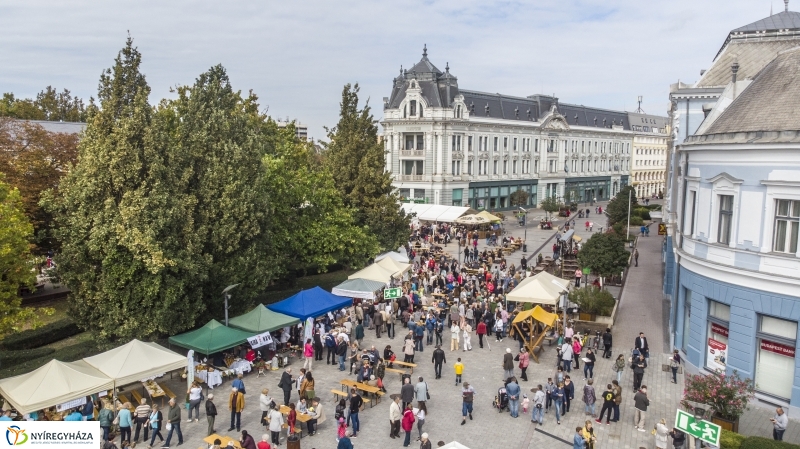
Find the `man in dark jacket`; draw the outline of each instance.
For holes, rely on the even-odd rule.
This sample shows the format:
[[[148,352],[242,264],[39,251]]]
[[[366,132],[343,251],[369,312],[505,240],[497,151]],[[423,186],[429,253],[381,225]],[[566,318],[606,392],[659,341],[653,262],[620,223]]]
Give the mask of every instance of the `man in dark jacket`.
[[[336,364],[336,340],[330,332],[326,333],[324,342],[326,349],[326,364]]]
[[[639,350],[640,353],[644,355],[645,358],[649,358],[649,346],[646,338],[643,332],[640,332],[639,336],[635,340],[635,348]]]
[[[209,394],[205,404],[206,413],[208,422],[207,436],[211,435],[215,433],[214,427],[215,419],[217,412],[216,407],[213,401],[213,394]]]
[[[647,387],[642,384],[640,391],[637,392],[634,397],[635,405],[635,410],[634,423],[637,430],[644,432],[645,431],[645,420],[646,412],[650,402],[647,396]]]
[[[165,442],[163,448],[169,448],[173,432],[177,432],[179,443],[178,441],[178,446],[183,445],[183,436],[180,428],[181,420],[181,407],[177,406],[176,403],[175,398],[171,398],[169,402],[168,423],[171,425]]]
[[[401,399],[403,403],[402,406],[402,410],[405,410],[407,406],[413,402],[415,395],[415,391],[414,387],[410,382],[410,378],[404,378],[404,384],[401,388]]]
[[[604,347],[603,358],[611,358],[612,354],[611,352],[612,342],[612,335],[610,329],[611,328],[607,328],[602,336],[602,340]]]
[[[436,349],[433,351],[432,358],[432,363],[434,363],[435,375],[435,379],[440,379],[442,370],[442,364],[446,362],[445,352],[441,349],[440,345],[436,345]]]
[[[639,355],[638,360],[633,360],[632,367],[634,375],[633,384],[633,388],[634,394],[640,388],[643,377],[647,363],[643,355]]]
[[[376,338],[381,338],[381,329],[383,325],[383,318],[380,312],[376,310],[374,310],[373,315],[373,321],[376,332]]]
[[[342,337],[339,337],[336,350],[336,354],[338,358],[339,364],[339,371],[346,371],[345,364],[345,359],[347,355],[348,350],[348,346]]]
[[[278,387],[281,388],[284,394],[284,405],[288,406],[290,402],[291,393],[293,386],[293,382],[291,374],[291,367],[287,367],[281,377]]]

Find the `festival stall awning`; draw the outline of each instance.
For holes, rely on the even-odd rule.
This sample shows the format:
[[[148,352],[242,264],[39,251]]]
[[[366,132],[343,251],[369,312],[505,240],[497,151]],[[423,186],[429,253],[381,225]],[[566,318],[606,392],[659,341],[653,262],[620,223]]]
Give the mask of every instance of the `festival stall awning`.
[[[268,306],[269,309],[287,315],[296,317],[303,320],[320,316],[328,312],[346,307],[352,304],[352,299],[332,294],[317,286],[307,290],[304,290],[286,299],[274,304]]]
[[[186,333],[177,335],[169,338],[169,342],[178,346],[194,350],[202,354],[209,355],[238,345],[245,342],[250,337],[255,334],[226,326],[213,319],[201,328]]]
[[[425,204],[419,204],[403,203],[401,206],[406,213],[415,213],[417,219],[425,221],[452,222],[472,210],[468,207],[458,206],[452,206]]]
[[[390,271],[394,270],[393,276],[401,276],[411,269],[411,264],[398,262],[390,258],[385,258],[375,263]]]
[[[229,320],[229,326],[257,334],[272,331],[299,323],[300,319],[270,310],[266,306],[260,304],[248,313]]]
[[[115,381],[116,385],[125,385],[174,370],[184,368],[187,362],[185,357],[155,343],[141,341],[134,339],[129,343],[94,356],[82,359],[87,363]]]
[[[502,220],[498,217],[484,210],[485,211],[482,211],[475,215],[477,215],[483,217],[487,219],[491,222],[498,222]]]
[[[70,362],[62,362],[55,359],[32,372],[17,376],[0,380],[0,394],[19,412],[25,414],[50,407],[113,388],[113,380],[84,361]]]
[[[513,321],[513,323],[521,322],[529,318],[531,318],[548,326],[554,326],[558,319],[557,315],[546,311],[537,304],[534,308],[520,312]]]
[[[534,276],[526,278],[509,293],[505,296],[508,301],[525,302],[557,306],[562,292],[569,289],[570,281],[556,277],[546,272],[542,272]]]
[[[574,237],[574,233],[575,233],[573,229],[570,229],[561,235],[560,239],[568,242],[568,241]]]
[[[351,298],[371,299],[375,299],[375,292],[386,287],[386,283],[365,279],[352,279],[345,281],[332,289],[332,293],[339,296]]]
[[[405,253],[405,251],[401,246],[401,250],[397,252],[387,252],[379,255],[375,257],[374,261],[377,262],[385,258],[390,258],[398,262],[403,263],[409,263],[410,261],[408,257]]]
[[[491,222],[485,217],[475,214],[471,215],[466,215],[459,218],[454,221],[459,224],[474,225],[487,224]]]
[[[395,273],[395,271],[391,271],[378,264],[372,264],[349,276],[348,279],[364,279],[388,284]]]

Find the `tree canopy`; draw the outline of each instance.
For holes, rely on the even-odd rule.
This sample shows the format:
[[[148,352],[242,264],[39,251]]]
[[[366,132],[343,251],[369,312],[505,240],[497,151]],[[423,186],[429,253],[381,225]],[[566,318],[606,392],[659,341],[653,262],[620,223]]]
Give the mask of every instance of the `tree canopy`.
[[[540,204],[540,208],[551,214],[559,211],[564,204],[558,200],[554,195],[550,197],[546,197],[541,200]]]
[[[609,227],[610,227],[617,223],[627,223],[628,212],[629,208],[629,193],[631,203],[630,207],[631,211],[638,206],[635,189],[631,186],[624,186],[608,204],[605,210],[608,217]]]
[[[596,274],[605,277],[619,274],[626,268],[630,254],[625,248],[625,240],[614,233],[595,233],[584,245],[578,255],[578,260],[581,266],[589,268]]]
[[[352,86],[348,84],[343,87],[340,115],[337,125],[328,131],[329,142],[325,154],[324,164],[333,176],[336,188],[341,192],[345,205],[355,209],[356,223],[363,223],[377,238],[382,250],[394,250],[407,242],[410,219],[401,209],[398,195],[392,185],[391,175],[385,168],[384,146],[378,141],[376,122],[367,103],[359,110],[358,84]]]
[[[84,122],[86,118],[86,108],[82,99],[72,96],[70,91],[66,89],[60,92],[51,86],[47,86],[44,90],[38,93],[35,99],[17,99],[13,93],[4,93],[0,101],[0,116],[29,120],[65,121],[74,122]]]

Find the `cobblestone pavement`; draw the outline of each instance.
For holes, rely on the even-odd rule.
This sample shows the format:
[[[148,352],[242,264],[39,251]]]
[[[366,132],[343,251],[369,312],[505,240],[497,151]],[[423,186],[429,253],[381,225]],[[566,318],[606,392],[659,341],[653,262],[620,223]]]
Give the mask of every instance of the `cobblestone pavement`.
[[[431,400],[427,402],[429,414],[422,430],[429,433],[434,448],[438,441],[458,441],[470,448],[570,448],[575,428],[586,420],[580,393],[585,383],[582,370],[572,370],[577,396],[559,426],[552,411],[546,415],[543,427],[530,423],[530,411],[514,420],[507,412],[500,413],[492,407],[492,401],[502,383],[502,356],[507,347],[516,353],[519,344],[507,339],[497,343],[492,337],[484,349],[479,347],[477,337],[472,337],[473,351],[446,351],[447,362],[443,369],[443,379],[435,380],[431,358],[433,347],[427,346],[414,357],[418,367],[414,370],[413,379],[422,376],[430,387]],[[652,234],[649,238],[639,238],[639,267],[631,269],[619,307],[614,334],[613,354],[629,354],[640,331],[646,332],[651,350],[649,366],[642,382],[648,387],[651,404],[646,417],[646,427],[650,430],[661,417],[671,425],[682,393],[684,379],[678,375],[678,384],[672,384],[670,371],[661,371],[671,350],[665,345],[661,287],[661,238]],[[632,372],[627,368],[622,376],[623,398],[619,423],[596,425],[597,448],[654,448],[653,436],[648,432],[638,432],[633,426]],[[316,361],[313,368],[317,385],[316,392],[323,400],[327,421],[319,427],[317,435],[301,439],[301,448],[336,448],[332,389],[340,390],[339,380],[356,378],[323,361]],[[379,404],[360,413],[361,431],[353,443],[356,448],[402,447],[402,440],[389,439],[388,397]],[[247,404],[242,417],[242,428],[259,437],[264,429],[259,424],[258,394],[262,388],[268,388],[279,403],[283,395],[277,386],[282,370],[257,378],[254,372],[245,377]],[[529,381],[520,383],[524,392],[532,398],[531,388],[543,383],[556,372],[556,348],[546,346],[538,364],[532,360],[528,372]],[[461,425],[461,389],[454,384],[453,364],[459,356],[465,365],[463,380],[471,383],[476,391],[473,419]],[[212,391],[220,414],[217,418],[216,430],[222,435],[239,436],[236,432],[227,432],[230,423],[227,402],[230,383],[226,382]],[[769,436],[768,412],[759,409],[748,412],[741,420],[745,433]],[[199,423],[187,423],[184,409],[182,427],[188,448],[206,447],[202,441],[207,427],[204,414]],[[594,369],[595,387],[599,395],[615,375],[611,368],[612,360],[599,358]],[[374,331],[366,331],[365,345],[375,345],[380,351],[388,344],[398,352],[405,332],[400,327],[395,338],[376,338]],[[386,373],[386,388],[390,394],[400,392],[400,378],[392,373]],[[528,227],[528,238],[544,241],[553,233]],[[785,440],[798,441],[800,426],[792,422]],[[177,392],[185,386],[176,379],[167,384]],[[515,236],[524,232],[522,228],[507,225]],[[291,365],[296,372],[303,365],[296,357]],[[416,426],[410,447],[418,447]],[[577,235],[590,236],[579,223]],[[298,396],[295,390],[291,400],[296,401]],[[518,251],[511,258],[522,257]],[[173,436],[172,447],[178,440]]]

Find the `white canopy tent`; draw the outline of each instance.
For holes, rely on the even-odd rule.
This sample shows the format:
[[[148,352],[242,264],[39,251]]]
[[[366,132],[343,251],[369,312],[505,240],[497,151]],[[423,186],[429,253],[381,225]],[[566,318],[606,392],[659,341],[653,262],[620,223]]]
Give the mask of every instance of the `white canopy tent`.
[[[402,247],[398,252],[388,252],[378,255],[373,261],[378,262],[385,258],[390,258],[398,262],[403,263],[408,263],[411,261],[405,253],[405,251]]]
[[[469,211],[470,207],[421,204],[403,203],[402,208],[407,213],[415,213],[418,220],[435,222],[452,222]]]
[[[375,263],[390,271],[395,270],[394,276],[397,277],[403,275],[410,270],[412,265],[408,263],[404,263],[398,262],[391,258],[385,258]]]
[[[360,279],[349,279],[338,285],[332,289],[332,293],[335,295],[351,298],[372,299],[376,297],[375,292],[386,287],[386,283],[382,282],[358,278]]]
[[[0,380],[0,394],[20,413],[24,414],[54,406],[73,400],[113,388],[113,380],[84,361],[66,362],[51,360],[50,362],[32,372],[17,376]]]
[[[562,292],[569,290],[571,283],[570,281],[556,277],[546,272],[542,272],[534,276],[525,279],[510,292],[506,296],[507,301],[522,302],[526,302],[547,305],[557,306],[559,302]]]
[[[380,265],[376,264],[372,264],[349,276],[348,279],[365,279],[380,282],[387,284],[391,281],[391,277],[397,272],[388,270]]]
[[[135,339],[124,345],[94,356],[82,359],[87,363],[115,381],[115,385],[125,385],[174,370],[187,367],[187,358],[155,343],[144,342]]]

